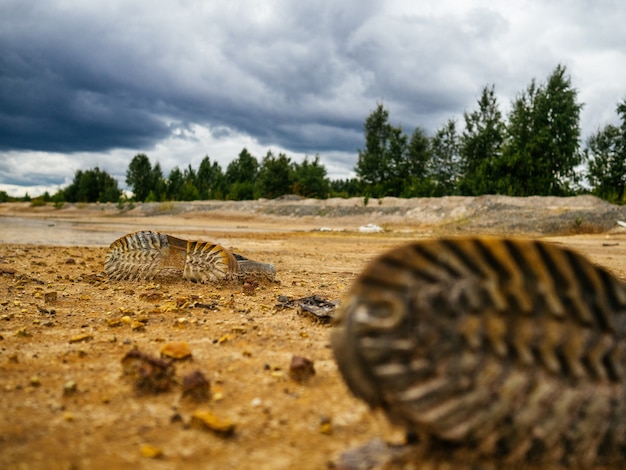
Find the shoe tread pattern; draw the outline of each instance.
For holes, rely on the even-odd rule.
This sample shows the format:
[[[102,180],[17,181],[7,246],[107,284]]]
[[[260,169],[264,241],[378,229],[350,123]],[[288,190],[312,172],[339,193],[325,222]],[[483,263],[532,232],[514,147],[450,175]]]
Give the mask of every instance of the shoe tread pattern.
[[[626,417],[625,374],[626,288],[615,277],[574,252],[545,242],[508,239],[461,238],[417,242],[392,250],[373,261],[358,278],[342,304],[337,326],[330,337],[338,366],[352,392],[375,408],[382,408],[390,420],[415,433],[499,459],[507,469],[516,464],[551,463],[585,469],[598,462],[608,465],[624,461],[626,454]]]

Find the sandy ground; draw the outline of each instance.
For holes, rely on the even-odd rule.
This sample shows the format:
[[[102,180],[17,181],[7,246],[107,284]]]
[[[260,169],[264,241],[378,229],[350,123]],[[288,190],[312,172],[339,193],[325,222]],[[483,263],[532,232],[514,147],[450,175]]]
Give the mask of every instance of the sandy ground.
[[[175,215],[140,217],[112,213],[103,216],[92,209],[54,212],[5,205],[0,208],[0,458],[0,469],[56,468],[63,469],[118,468],[320,469],[344,451],[379,437],[392,442],[402,442],[402,433],[349,394],[337,371],[328,343],[329,326],[293,308],[278,308],[279,301],[316,295],[329,300],[339,299],[366,263],[389,247],[432,234],[404,224],[400,230],[390,222],[383,233],[358,233],[358,226],[372,221],[368,216],[328,220],[304,218],[271,218],[247,214]],[[183,237],[215,241],[256,260],[275,263],[278,282],[262,284],[253,289],[238,285],[198,285],[175,279],[137,282],[110,281],[102,273],[108,244],[121,235],[139,229],[153,229]],[[174,379],[169,390],[158,394],[137,392],[134,377],[124,377],[122,359],[132,349],[156,357],[175,342],[187,342],[192,358],[175,361]],[[553,237],[548,239],[579,251],[622,278],[626,278],[626,235],[616,230],[610,233]],[[182,395],[183,376],[198,370],[210,381],[210,394],[205,400]],[[314,361],[315,375],[303,384],[289,377],[292,356],[302,356]],[[198,418],[208,411],[222,429],[212,430]],[[337,231],[315,230],[328,225]]]

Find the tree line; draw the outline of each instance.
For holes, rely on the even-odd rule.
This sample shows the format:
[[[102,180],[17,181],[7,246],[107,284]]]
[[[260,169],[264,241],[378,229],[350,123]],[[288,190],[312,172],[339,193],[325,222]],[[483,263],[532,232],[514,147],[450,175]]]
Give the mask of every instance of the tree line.
[[[319,155],[311,159],[307,157],[301,162],[295,162],[283,152],[276,155],[269,150],[260,162],[245,147],[234,161],[230,162],[225,172],[217,162],[212,162],[208,156],[204,157],[197,170],[190,165],[182,170],[174,166],[166,179],[158,162],[152,165],[147,155],[138,153],[131,161],[126,174],[126,183],[132,191],[136,200],[144,201],[197,200],[219,199],[242,200],[264,198],[274,198],[287,194],[293,194],[313,198],[327,198],[330,192],[330,184],[324,165],[319,162]]]
[[[462,131],[455,120],[449,119],[431,137],[418,125],[409,137],[400,125],[394,126],[389,121],[389,110],[380,102],[364,121],[364,148],[359,149],[354,178],[330,180],[318,156],[295,163],[286,154],[269,151],[260,161],[245,148],[224,170],[206,155],[196,170],[190,164],[185,168],[174,167],[166,178],[158,162],[152,164],[146,154],[135,155],[127,169],[125,182],[132,191],[134,201],[149,201],[274,198],[286,194],[315,198],[340,197],[432,197],[454,195],[500,194],[514,196],[547,195],[562,196],[591,193],[614,203],[626,204],[626,99],[615,109],[622,124],[601,127],[581,145],[579,118],[582,106],[564,66],[558,65],[544,83],[537,83],[535,79],[514,99],[506,120],[498,103],[494,85],[484,86],[474,110],[464,112]],[[77,170],[72,183],[52,196],[46,193],[40,200],[58,202],[117,202],[124,198],[116,179],[97,167],[86,171]],[[0,190],[0,202],[11,199]]]
[[[583,149],[580,145],[579,115],[582,107],[564,66],[558,65],[544,84],[534,81],[513,101],[507,120],[503,118],[493,85],[484,87],[475,110],[463,113],[464,127],[460,132],[456,121],[450,119],[430,137],[418,126],[409,138],[400,127],[389,124],[389,111],[380,103],[365,121],[365,148],[359,151],[356,171],[363,193],[372,196],[426,197],[430,196],[500,194],[514,196],[564,196],[591,192],[611,202],[626,203],[626,100],[617,106],[617,112],[622,121],[621,126],[607,125],[589,137]]]

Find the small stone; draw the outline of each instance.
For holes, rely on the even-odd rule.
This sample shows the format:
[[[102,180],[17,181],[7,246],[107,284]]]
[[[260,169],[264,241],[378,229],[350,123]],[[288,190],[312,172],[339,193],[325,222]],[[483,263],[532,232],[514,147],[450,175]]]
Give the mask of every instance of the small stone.
[[[235,336],[235,335],[231,333],[227,333],[223,335],[217,340],[217,341],[218,344],[222,344],[232,340]]]
[[[126,354],[122,360],[123,374],[132,381],[137,392],[142,393],[151,393],[156,394],[168,391],[175,382],[175,368],[171,362],[147,355],[135,349],[133,349]]]
[[[320,433],[328,435],[332,434],[332,422],[330,418],[323,415],[320,419]]]
[[[148,292],[140,294],[139,298],[148,302],[157,302],[163,299],[164,296],[162,292],[158,292],[152,291],[153,292]]]
[[[53,303],[57,301],[57,292],[55,291],[49,291],[44,294],[44,301],[46,304]]]
[[[210,430],[221,436],[226,437],[230,436],[234,433],[236,425],[232,421],[219,418],[208,411],[204,411],[198,410],[193,413],[191,419],[191,426],[200,429]]]
[[[174,342],[168,343],[163,346],[160,351],[162,357],[166,357],[178,360],[189,359],[192,355],[192,353],[188,343],[184,341],[179,342]]]
[[[77,385],[75,381],[71,379],[67,381],[66,381],[63,386],[63,394],[67,396],[73,394],[77,392]]]
[[[163,450],[150,444],[143,444],[140,450],[142,457],[147,458],[156,459],[154,458],[159,458],[163,456]]]
[[[31,386],[35,387],[39,387],[41,384],[40,378],[38,376],[34,375],[30,377],[29,382]]]
[[[27,331],[26,327],[22,327],[15,332],[15,336],[20,337],[29,337],[31,336],[30,332]]]
[[[201,371],[197,370],[184,376],[182,380],[182,393],[183,397],[187,397],[199,402],[208,400],[210,397],[210,382]]]
[[[74,336],[68,340],[70,344],[89,341],[93,339],[93,335],[89,334],[82,334]]]
[[[289,371],[289,375],[291,379],[297,382],[303,383],[308,381],[315,374],[314,363],[307,358],[299,356],[293,356],[291,362]]]
[[[134,331],[141,331],[145,330],[145,323],[136,320],[132,320],[130,323],[131,329]]]
[[[243,292],[245,295],[252,296],[256,294],[256,288],[257,290],[259,283],[253,280],[246,280],[243,285]]]

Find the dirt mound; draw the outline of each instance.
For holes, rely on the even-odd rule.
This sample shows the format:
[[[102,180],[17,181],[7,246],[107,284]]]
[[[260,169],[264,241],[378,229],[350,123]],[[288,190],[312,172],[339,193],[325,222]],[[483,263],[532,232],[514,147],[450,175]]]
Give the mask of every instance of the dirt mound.
[[[335,198],[323,200],[283,197],[272,200],[165,202],[127,204],[122,207],[112,204],[65,204],[60,210],[50,206],[32,207],[27,203],[0,204],[0,215],[26,217],[47,217],[72,219],[90,217],[108,219],[112,218],[181,217],[185,219],[238,220],[269,222],[276,226],[308,228],[326,226],[354,231],[361,225],[372,223],[391,231],[417,230],[435,234],[480,233],[531,235],[549,235],[604,232],[614,229],[618,220],[626,220],[626,207],[617,206],[590,195],[563,198],[555,197],[526,197],[522,198],[493,195],[476,197],[453,196],[437,198],[420,198],[404,199],[388,197],[380,199],[351,198],[347,199]]]
[[[555,197],[532,197],[518,198],[505,196],[489,195],[477,197],[467,197],[453,196],[437,198],[415,198],[411,199],[387,198],[366,200],[361,198],[317,200],[309,199],[285,199],[249,201],[216,201],[161,203],[142,204],[132,211],[146,216],[203,213],[221,213],[246,214],[259,217],[294,218],[318,219],[321,224],[326,220],[351,218],[356,223],[375,223],[392,227],[396,225],[430,229],[440,232],[464,232],[538,234],[601,233],[615,228],[617,220],[626,220],[626,208],[610,204],[598,198],[589,195],[563,198]]]

